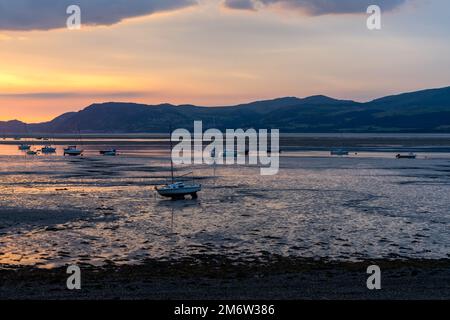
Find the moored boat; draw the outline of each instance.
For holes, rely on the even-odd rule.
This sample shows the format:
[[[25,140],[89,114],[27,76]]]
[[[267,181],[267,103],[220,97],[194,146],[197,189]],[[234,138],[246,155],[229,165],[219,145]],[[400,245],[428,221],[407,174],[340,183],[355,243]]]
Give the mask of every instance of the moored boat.
[[[156,187],[156,191],[162,196],[174,199],[184,199],[185,195],[190,195],[194,199],[198,198],[197,192],[201,191],[201,184],[186,184],[183,182],[177,182],[171,184],[160,187]]]
[[[82,154],[83,152],[83,150],[78,149],[77,146],[68,146],[68,147],[64,149],[64,157],[65,155],[74,156],[78,156]]]
[[[330,153],[330,155],[341,156],[349,155],[349,152],[345,150],[341,149],[336,149],[338,150],[332,150]]]
[[[194,200],[198,197],[197,193],[201,191],[202,187],[200,184],[180,182],[175,182],[174,171],[174,163],[171,155],[170,159],[171,163],[171,183],[160,187],[155,187],[155,189],[159,195],[167,198],[171,198],[173,200],[180,200],[184,199],[186,195],[190,195]],[[170,152],[172,152],[172,141],[169,135],[170,147]],[[180,177],[184,177],[193,172],[190,172]]]
[[[25,153],[28,155],[36,155],[39,153],[37,151],[29,150]]]
[[[117,150],[115,149],[110,149],[108,150],[103,150],[99,151],[100,154],[106,156],[116,156],[117,154]]]
[[[48,145],[46,146],[44,146],[41,150],[41,152],[47,154],[51,153],[55,153],[56,152],[56,148]]]
[[[417,155],[411,152],[412,153],[406,154],[397,154],[396,157],[398,159],[416,159],[417,157]]]
[[[22,151],[25,151],[30,150],[31,146],[27,144],[22,144],[18,146],[18,149]]]

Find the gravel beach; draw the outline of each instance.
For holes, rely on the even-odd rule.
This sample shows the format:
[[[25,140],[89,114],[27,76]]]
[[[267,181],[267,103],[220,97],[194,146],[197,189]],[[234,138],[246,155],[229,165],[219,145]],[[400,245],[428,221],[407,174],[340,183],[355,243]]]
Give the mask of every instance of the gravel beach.
[[[65,267],[48,270],[25,268],[0,271],[0,299],[77,299],[176,300],[192,300],[211,299],[218,300],[255,299],[265,300],[280,299],[294,300],[311,299],[349,299],[353,300],[380,299],[409,300],[450,299],[450,260],[370,261],[351,263],[316,261],[295,258],[271,257],[263,261],[244,262],[230,261],[222,257],[197,257],[197,259],[174,262],[148,261],[138,266],[108,266],[100,268],[88,266],[81,266],[82,284],[81,290],[67,290],[66,283],[67,276]],[[382,290],[369,290],[366,286],[367,275],[366,268],[373,264],[379,265],[382,271]]]

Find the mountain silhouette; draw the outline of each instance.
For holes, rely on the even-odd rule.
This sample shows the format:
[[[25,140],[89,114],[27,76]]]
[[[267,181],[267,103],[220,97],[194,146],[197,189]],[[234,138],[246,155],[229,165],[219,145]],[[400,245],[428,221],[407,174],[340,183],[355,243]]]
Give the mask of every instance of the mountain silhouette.
[[[185,128],[192,131],[194,121],[201,120],[205,129],[214,127],[219,129],[254,128],[280,129],[281,132],[304,132],[308,133],[333,132],[446,133],[450,133],[450,87],[434,89],[406,93],[385,97],[364,103],[346,100],[340,100],[321,95],[304,98],[287,97],[232,106],[204,107],[189,105],[174,106],[170,104],[150,105],[113,102],[93,104],[78,112],[66,113],[48,122],[32,124],[26,124],[17,120],[0,123],[0,134],[17,134],[32,133],[37,134],[80,133],[165,133],[171,128]]]

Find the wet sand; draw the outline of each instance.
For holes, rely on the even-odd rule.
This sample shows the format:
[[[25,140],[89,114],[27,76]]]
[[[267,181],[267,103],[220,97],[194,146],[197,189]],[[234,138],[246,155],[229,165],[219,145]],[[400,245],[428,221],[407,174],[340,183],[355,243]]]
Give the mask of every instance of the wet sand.
[[[194,259],[175,261],[148,261],[138,266],[117,266],[111,265],[100,268],[82,266],[82,290],[69,291],[66,287],[66,268],[59,268],[47,270],[28,268],[0,271],[0,299],[112,299],[191,300],[206,299],[223,300],[246,299],[284,299],[288,300],[311,299],[365,299],[392,299],[396,300],[411,299],[450,299],[450,260],[412,260],[400,261],[374,260],[355,263],[330,262],[272,256],[262,261],[230,261],[226,257],[214,256],[205,256]],[[366,268],[373,264],[380,266],[382,273],[381,290],[368,290],[366,286],[367,275]]]
[[[216,179],[208,166],[195,166],[195,176],[205,187],[197,201],[174,202],[156,198],[152,186],[165,182],[168,176],[167,157],[159,147],[149,146],[143,149],[136,142],[122,141],[131,149],[116,158],[98,157],[98,146],[112,143],[103,141],[85,146],[88,154],[81,158],[63,158],[60,154],[30,158],[18,152],[15,146],[0,146],[0,295],[0,299],[310,299],[450,299],[449,203],[448,193],[450,189],[448,138],[435,137],[425,142],[404,137],[392,140],[370,152],[354,154],[344,158],[330,156],[328,151],[282,153],[280,173],[274,177],[260,177],[258,168],[250,166],[218,166]],[[426,149],[415,161],[396,160],[394,151],[386,150],[399,142]],[[73,292],[66,289],[67,274],[64,265],[76,264],[82,267],[82,291]],[[366,267],[377,263],[382,269],[382,291],[369,291],[366,287]],[[338,139],[327,137],[299,137],[292,146],[293,150],[305,145],[326,148],[327,140],[336,147],[343,143]],[[365,149],[362,143],[377,144],[380,140],[353,138],[345,140]],[[430,149],[443,147],[442,153],[433,153]],[[405,152],[407,147],[395,149]]]

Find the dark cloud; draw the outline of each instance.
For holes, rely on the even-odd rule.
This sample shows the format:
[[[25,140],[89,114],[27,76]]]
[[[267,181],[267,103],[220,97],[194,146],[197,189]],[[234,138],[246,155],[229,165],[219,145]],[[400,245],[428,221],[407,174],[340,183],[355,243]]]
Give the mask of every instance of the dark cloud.
[[[399,6],[408,1],[409,0],[225,0],[225,6],[229,8],[238,9],[247,9],[250,7],[254,9],[259,6],[265,6],[278,5],[284,8],[292,10],[298,9],[305,12],[310,15],[338,14],[357,13],[365,13],[369,5],[378,5],[383,9],[381,10],[389,11]]]
[[[197,4],[197,0],[0,0],[0,30],[45,30],[65,27],[68,15],[66,13],[67,7],[71,5],[79,5],[82,10],[82,23],[89,25],[109,25],[117,23],[124,19],[132,17],[147,15],[157,12],[173,10]]]
[[[255,10],[255,3],[251,0],[225,0],[224,3],[225,7],[233,9],[246,10]]]

